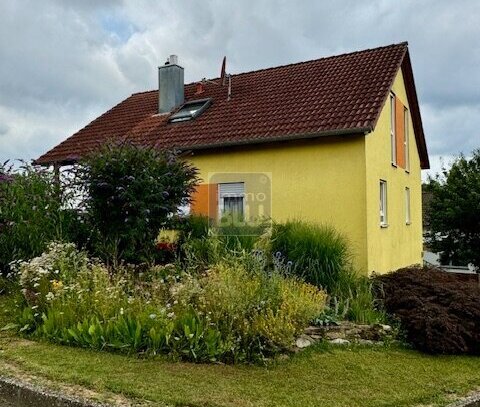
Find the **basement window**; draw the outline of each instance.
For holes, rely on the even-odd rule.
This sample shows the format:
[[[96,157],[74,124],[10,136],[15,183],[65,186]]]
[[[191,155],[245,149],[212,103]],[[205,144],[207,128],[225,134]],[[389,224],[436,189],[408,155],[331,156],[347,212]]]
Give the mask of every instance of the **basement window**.
[[[211,99],[204,99],[200,100],[197,100],[185,103],[179,110],[170,117],[169,122],[173,123],[180,122],[188,121],[194,119],[200,115],[209,107],[211,103]]]

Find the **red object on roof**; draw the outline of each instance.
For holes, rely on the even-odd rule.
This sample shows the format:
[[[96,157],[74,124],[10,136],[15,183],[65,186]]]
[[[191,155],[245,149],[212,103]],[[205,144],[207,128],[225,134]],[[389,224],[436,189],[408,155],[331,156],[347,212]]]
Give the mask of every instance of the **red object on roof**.
[[[205,81],[202,94],[196,95],[196,83],[185,85],[185,101],[211,98],[212,104],[196,119],[174,124],[168,121],[170,114],[158,114],[158,90],[134,94],[40,157],[36,162],[40,164],[65,164],[73,162],[109,140],[128,140],[132,142],[164,149],[201,149],[333,135],[366,133],[373,130],[399,68],[402,67],[422,168],[430,168],[410,61],[407,42],[304,62],[232,75],[232,100],[227,100],[228,87],[222,86],[219,79]]]

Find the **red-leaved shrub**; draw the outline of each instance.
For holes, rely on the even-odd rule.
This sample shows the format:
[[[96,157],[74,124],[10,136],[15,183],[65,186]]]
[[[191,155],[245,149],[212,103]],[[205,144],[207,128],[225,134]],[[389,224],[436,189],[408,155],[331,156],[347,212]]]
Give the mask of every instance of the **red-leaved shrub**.
[[[432,268],[411,267],[402,269],[390,274],[376,277],[379,295],[383,301],[386,311],[398,318],[406,332],[407,340],[417,348],[428,353],[443,354],[457,354],[461,353],[480,354],[480,288],[477,275],[463,275],[450,273]]]

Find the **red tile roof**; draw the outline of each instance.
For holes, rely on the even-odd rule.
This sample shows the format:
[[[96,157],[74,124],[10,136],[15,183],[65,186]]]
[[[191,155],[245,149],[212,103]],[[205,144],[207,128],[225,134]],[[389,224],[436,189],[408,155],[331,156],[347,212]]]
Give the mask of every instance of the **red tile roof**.
[[[181,123],[168,123],[169,114],[158,115],[158,90],[134,94],[37,159],[38,164],[68,163],[76,160],[108,140],[126,139],[136,143],[164,148],[194,149],[275,141],[286,139],[305,138],[337,134],[365,133],[373,130],[399,68],[402,66],[423,169],[428,167],[428,159],[408,51],[407,42],[378,48],[277,67],[232,75],[232,100],[227,100],[227,86],[221,86],[219,78],[205,83],[203,93],[196,95],[195,83],[185,85],[185,100],[212,98],[212,105],[196,119]]]

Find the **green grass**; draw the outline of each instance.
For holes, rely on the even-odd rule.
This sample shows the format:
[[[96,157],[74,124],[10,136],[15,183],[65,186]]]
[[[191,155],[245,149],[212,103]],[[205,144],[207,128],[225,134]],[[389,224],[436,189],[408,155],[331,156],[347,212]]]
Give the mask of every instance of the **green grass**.
[[[172,362],[162,359],[145,359],[21,340],[8,336],[4,332],[0,337],[0,373],[6,364],[13,363],[21,371],[68,385],[80,385],[99,392],[116,393],[138,400],[147,400],[158,406],[266,406],[397,406],[411,406],[421,404],[444,405],[455,395],[462,395],[480,386],[480,357],[435,357],[400,348],[332,348],[320,345],[310,349],[287,360],[280,361],[267,367],[244,365],[208,365]],[[0,325],[4,326],[5,318],[0,318]]]

